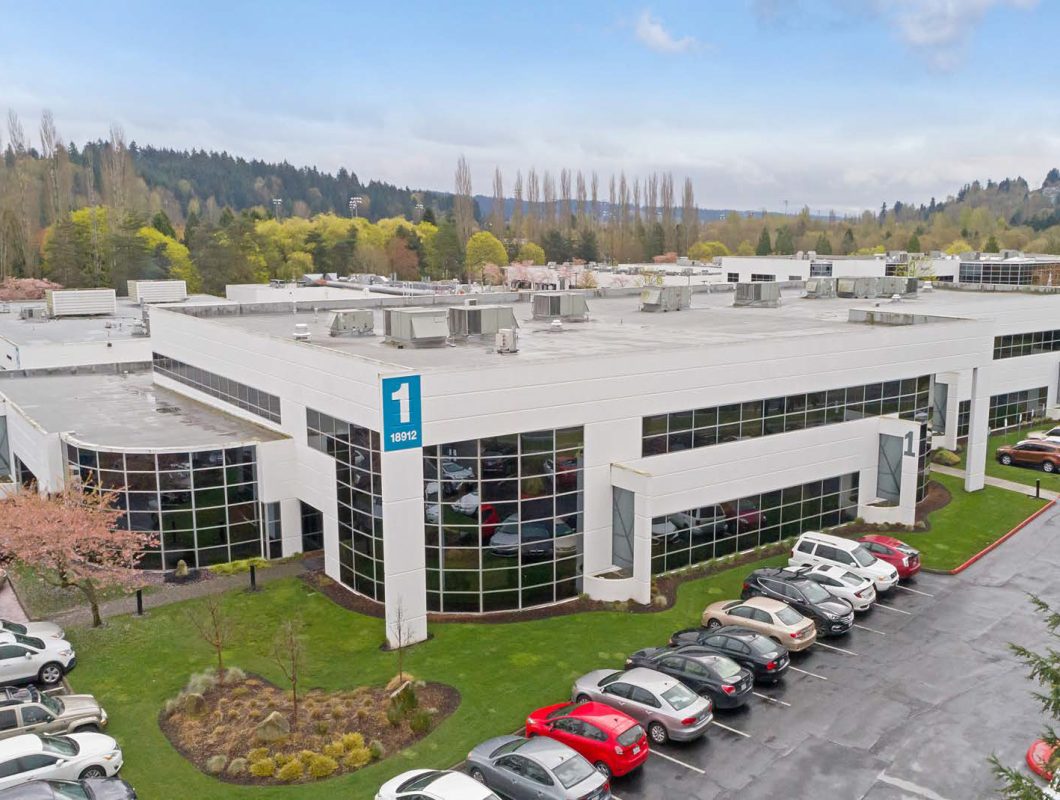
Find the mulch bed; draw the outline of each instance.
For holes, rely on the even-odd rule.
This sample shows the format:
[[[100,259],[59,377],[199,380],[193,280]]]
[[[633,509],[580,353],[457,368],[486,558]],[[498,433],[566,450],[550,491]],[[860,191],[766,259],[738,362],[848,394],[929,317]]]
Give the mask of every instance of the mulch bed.
[[[213,756],[222,755],[228,759],[243,758],[254,748],[267,747],[270,756],[281,754],[294,756],[305,750],[322,753],[325,747],[349,733],[361,733],[366,744],[375,741],[382,745],[384,756],[396,754],[433,730],[460,705],[460,694],[454,687],[437,683],[426,683],[415,688],[417,708],[429,711],[431,718],[430,729],[419,734],[413,731],[407,718],[396,725],[390,723],[386,713],[390,692],[384,687],[364,687],[342,692],[326,692],[320,689],[311,689],[300,694],[298,725],[283,742],[263,744],[255,740],[254,728],[274,710],[291,720],[292,708],[290,693],[254,674],[241,681],[217,686],[203,692],[207,710],[199,716],[190,716],[180,709],[168,715],[163,711],[158,719],[160,727],[173,746],[199,769],[209,775],[205,762]],[[236,775],[225,773],[213,776],[230,783],[263,785],[283,783],[276,778],[259,778],[246,772]],[[356,771],[341,763],[331,777]],[[295,783],[314,782],[308,774]]]

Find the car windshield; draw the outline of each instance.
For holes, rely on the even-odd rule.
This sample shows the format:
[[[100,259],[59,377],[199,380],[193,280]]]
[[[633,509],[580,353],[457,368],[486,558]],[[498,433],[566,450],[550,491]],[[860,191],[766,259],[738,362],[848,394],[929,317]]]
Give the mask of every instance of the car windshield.
[[[608,685],[616,680],[624,674],[623,672],[615,672],[607,675],[600,680],[597,685],[602,687]]]
[[[799,624],[803,619],[802,615],[790,607],[783,607],[776,613],[776,617],[784,624],[789,626]]]
[[[808,600],[813,603],[819,603],[828,599],[832,596],[817,583],[812,581],[807,581],[799,585]]]
[[[560,717],[576,714],[578,711],[584,704],[580,705],[565,704],[554,710],[547,715],[547,719],[551,720]]]
[[[77,743],[72,739],[66,736],[55,736],[39,735],[45,750],[51,753],[63,756],[72,756],[77,755],[79,751]]]
[[[7,620],[2,620],[2,627],[8,631],[19,634],[24,634],[28,631],[26,627],[15,622]]]
[[[680,711],[694,703],[698,696],[682,684],[679,683],[662,693],[662,697],[676,710]]]
[[[582,782],[598,772],[583,756],[576,754],[560,764],[553,770],[556,777],[565,788],[570,788]]]
[[[446,773],[439,771],[432,771],[416,776],[397,787],[399,792],[418,790],[423,789]]]
[[[849,586],[860,586],[865,580],[861,577],[849,572],[844,572],[840,579]]]
[[[877,559],[863,547],[859,545],[850,552],[860,566],[865,567],[870,566],[876,563]]]
[[[763,654],[768,653],[772,653],[776,651],[777,647],[775,643],[763,637],[756,637],[742,640],[747,644],[755,651]]]
[[[515,738],[502,744],[490,753],[490,758],[494,759],[506,754],[513,752],[526,743],[527,739]]]
[[[44,641],[39,638],[15,634],[16,641],[22,644],[42,651],[45,647]]]
[[[49,695],[42,694],[40,698],[40,702],[53,713],[57,715],[63,714],[64,706],[60,700]]]
[[[722,657],[714,660],[711,666],[719,675],[723,680],[727,680],[738,677],[741,672],[741,667],[736,663],[730,659]]]
[[[94,800],[95,795],[89,794],[90,790],[73,783],[66,783],[52,782],[51,787],[55,799],[60,800]]]
[[[617,737],[617,741],[620,746],[630,746],[635,744],[645,736],[645,730],[639,725],[634,725],[622,733]]]

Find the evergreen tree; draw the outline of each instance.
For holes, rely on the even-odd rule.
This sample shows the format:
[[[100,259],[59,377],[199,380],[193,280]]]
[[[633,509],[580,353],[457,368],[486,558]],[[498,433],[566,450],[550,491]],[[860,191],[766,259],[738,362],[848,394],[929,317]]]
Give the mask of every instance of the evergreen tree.
[[[783,255],[792,255],[795,251],[794,239],[791,230],[787,225],[783,225],[778,229],[774,245],[775,253]]]
[[[599,253],[596,233],[591,228],[587,227],[579,233],[577,245],[575,249],[575,256],[587,262],[595,262],[599,261]]]
[[[843,236],[841,244],[841,254],[846,255],[852,254],[857,250],[857,246],[852,229],[848,227]]]
[[[435,280],[450,279],[462,274],[464,265],[463,249],[453,220],[450,215],[440,223],[437,232],[433,238],[427,260],[427,272],[430,278]]]
[[[422,222],[424,222],[432,224],[437,225],[437,222],[434,210],[431,206],[426,206],[424,210],[422,218]]]
[[[920,239],[918,235],[915,231],[910,237],[906,245],[906,250],[911,253],[917,253],[922,252]]]
[[[665,232],[661,222],[657,222],[645,228],[642,239],[644,254],[644,258],[648,260],[665,252]]]
[[[819,235],[815,244],[815,252],[819,255],[832,255],[833,253],[831,242],[826,233],[822,231]]]
[[[177,236],[170,219],[164,211],[160,210],[152,217],[151,223],[152,227],[170,238],[176,239]]]
[[[193,211],[187,215],[183,236],[181,241],[186,247],[190,247],[189,242],[193,235],[196,228],[200,223],[200,217]]]
[[[773,250],[768,229],[767,227],[763,227],[754,253],[759,256],[763,256],[770,255]]]
[[[544,251],[547,262],[553,262],[560,264],[570,261],[573,251],[570,241],[562,232],[556,229],[550,229],[542,238],[541,245]]]
[[[991,235],[983,246],[982,251],[989,253],[998,253],[1000,249],[999,243],[994,235]]]

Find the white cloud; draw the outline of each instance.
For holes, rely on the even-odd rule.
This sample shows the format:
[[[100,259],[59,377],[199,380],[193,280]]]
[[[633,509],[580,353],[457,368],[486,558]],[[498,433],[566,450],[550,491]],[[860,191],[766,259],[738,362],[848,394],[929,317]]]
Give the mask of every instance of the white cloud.
[[[661,21],[651,16],[650,10],[644,10],[638,19],[635,28],[636,38],[647,47],[660,53],[680,53],[686,51],[695,45],[696,41],[693,37],[687,36],[677,38],[664,27]]]

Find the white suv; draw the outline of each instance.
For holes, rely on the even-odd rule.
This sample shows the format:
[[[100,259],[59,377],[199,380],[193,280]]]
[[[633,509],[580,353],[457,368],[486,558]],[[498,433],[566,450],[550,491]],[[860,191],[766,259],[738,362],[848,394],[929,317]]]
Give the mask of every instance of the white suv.
[[[114,776],[124,763],[122,753],[113,737],[95,733],[76,733],[62,736],[53,736],[29,734],[17,736],[0,742],[0,790],[35,780],[78,780]]]
[[[871,580],[878,592],[886,592],[898,583],[898,574],[895,568],[873,556],[860,542],[817,532],[806,532],[800,536],[792,552],[790,563],[795,566],[815,566],[821,564],[841,567],[861,577]]]
[[[855,574],[847,569],[832,565],[820,564],[811,567],[799,566],[792,560],[788,566],[798,570],[800,575],[816,582],[832,595],[846,600],[851,604],[854,610],[860,612],[867,611],[875,601],[876,595],[873,581]]]
[[[48,686],[59,683],[65,674],[76,666],[76,656],[71,643],[61,639],[32,637],[3,631],[0,635],[0,685],[29,681],[35,681]]]

